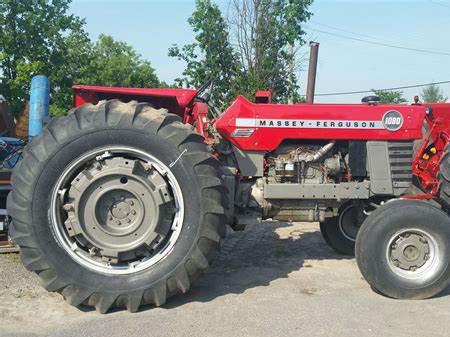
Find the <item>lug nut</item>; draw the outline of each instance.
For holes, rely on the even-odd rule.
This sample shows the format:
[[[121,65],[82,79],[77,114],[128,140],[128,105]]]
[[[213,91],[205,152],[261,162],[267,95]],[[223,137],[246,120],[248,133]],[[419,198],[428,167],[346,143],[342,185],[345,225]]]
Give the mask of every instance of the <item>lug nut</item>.
[[[65,204],[63,207],[64,210],[66,211],[70,211],[74,210],[74,208],[73,204]]]

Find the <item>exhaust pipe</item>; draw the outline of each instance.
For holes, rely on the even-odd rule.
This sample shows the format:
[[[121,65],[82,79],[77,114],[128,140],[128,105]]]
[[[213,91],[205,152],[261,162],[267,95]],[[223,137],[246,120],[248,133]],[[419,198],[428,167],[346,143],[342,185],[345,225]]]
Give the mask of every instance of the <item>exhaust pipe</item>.
[[[310,44],[310,57],[308,75],[308,79],[306,97],[306,103],[310,104],[314,104],[315,88],[317,71],[318,55],[319,47],[320,43],[311,41]]]

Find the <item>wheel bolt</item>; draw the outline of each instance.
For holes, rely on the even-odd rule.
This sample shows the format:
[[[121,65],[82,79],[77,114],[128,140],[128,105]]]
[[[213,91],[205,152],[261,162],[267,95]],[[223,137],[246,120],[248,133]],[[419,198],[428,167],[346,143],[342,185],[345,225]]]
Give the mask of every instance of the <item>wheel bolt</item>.
[[[133,206],[134,204],[135,203],[131,200],[128,201],[128,202],[130,206]]]
[[[133,209],[131,212],[132,215],[135,215],[136,213],[135,209],[134,211]]]

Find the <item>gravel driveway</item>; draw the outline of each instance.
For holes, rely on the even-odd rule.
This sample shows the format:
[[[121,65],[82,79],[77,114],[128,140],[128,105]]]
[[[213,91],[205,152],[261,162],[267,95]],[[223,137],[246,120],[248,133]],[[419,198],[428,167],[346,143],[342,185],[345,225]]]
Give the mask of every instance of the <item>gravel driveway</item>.
[[[226,241],[222,254],[206,274],[196,283],[189,294],[171,299],[168,304],[160,308],[143,308],[139,313],[133,314],[123,311],[101,315],[92,310],[84,311],[71,307],[64,302],[60,295],[48,293],[38,286],[37,276],[24,270],[17,255],[0,255],[0,336],[52,336],[77,337],[106,336],[110,337],[177,336],[297,336],[407,336],[448,337],[450,333],[450,289],[434,299],[422,301],[401,301],[388,299],[373,292],[361,276],[354,260],[335,254],[323,241],[316,225],[306,224],[276,224],[267,223],[250,228],[244,232],[231,233]]]

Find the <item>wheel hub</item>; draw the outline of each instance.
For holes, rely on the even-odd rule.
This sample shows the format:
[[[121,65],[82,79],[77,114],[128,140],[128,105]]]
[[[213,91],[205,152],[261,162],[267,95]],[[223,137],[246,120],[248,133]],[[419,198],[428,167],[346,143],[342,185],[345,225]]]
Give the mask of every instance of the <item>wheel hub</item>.
[[[64,224],[69,235],[88,250],[91,256],[96,256],[107,262],[120,263],[141,256],[149,256],[162,242],[171,229],[171,225],[176,208],[167,183],[162,174],[144,162],[123,157],[113,157],[111,158],[98,158],[74,178],[68,191],[68,202],[63,206],[67,213],[67,219]]]
[[[339,228],[341,232],[344,237],[351,241],[356,241],[356,237],[360,227],[365,217],[363,213],[363,208],[358,204],[351,204],[347,206],[347,207],[343,209],[339,217]]]
[[[430,249],[428,239],[421,234],[417,233],[404,233],[396,238],[391,245],[391,262],[398,268],[409,271],[415,271],[424,266],[429,259]]]

